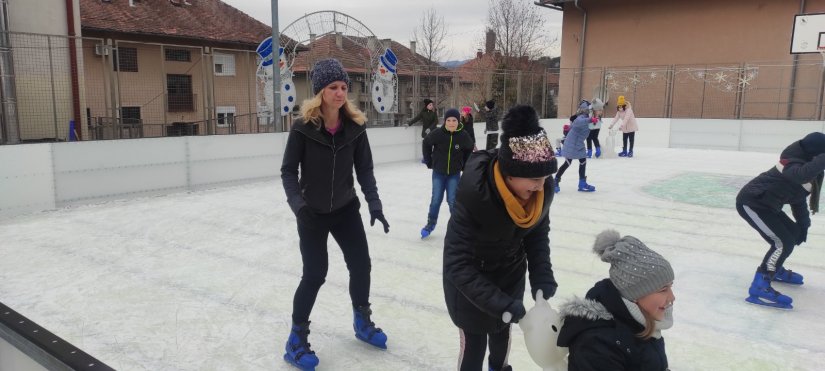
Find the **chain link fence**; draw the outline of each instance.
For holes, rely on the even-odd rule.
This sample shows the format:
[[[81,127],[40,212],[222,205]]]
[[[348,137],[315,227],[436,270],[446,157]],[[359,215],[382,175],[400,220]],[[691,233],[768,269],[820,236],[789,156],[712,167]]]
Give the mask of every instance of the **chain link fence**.
[[[99,140],[196,135],[220,135],[287,131],[298,112],[287,115],[283,127],[275,128],[268,114],[259,116],[263,88],[256,80],[258,57],[254,51],[126,41],[6,32],[0,35],[0,119],[0,144],[50,141]],[[637,117],[725,119],[768,119],[823,120],[823,64],[819,55],[802,55],[793,63],[757,63],[556,69],[535,66],[521,70],[487,68],[473,62],[451,69],[435,65],[411,65],[398,61],[398,112],[380,114],[371,106],[369,61],[364,61],[364,68],[349,73],[353,83],[349,98],[368,114],[370,126],[397,126],[407,122],[422,110],[424,98],[435,100],[439,115],[448,107],[472,106],[477,122],[484,119],[483,103],[491,99],[504,108],[517,104],[531,104],[543,118],[568,117],[581,98],[600,97],[614,103],[620,94],[632,102]],[[294,73],[297,103],[295,112],[311,94],[305,66]],[[607,116],[615,114],[615,103],[606,108]]]

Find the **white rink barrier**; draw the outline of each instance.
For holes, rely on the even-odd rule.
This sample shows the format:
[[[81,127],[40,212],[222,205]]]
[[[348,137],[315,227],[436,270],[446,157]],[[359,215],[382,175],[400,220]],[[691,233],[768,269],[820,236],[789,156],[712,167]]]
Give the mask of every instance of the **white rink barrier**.
[[[196,190],[266,180],[275,181],[280,175],[280,169],[287,133],[216,136],[200,136],[0,146],[0,215],[13,215],[105,201]],[[636,146],[654,148],[688,148],[742,151],[779,152],[791,142],[812,131],[825,131],[825,121],[667,119],[639,118],[639,131],[636,135]],[[421,126],[368,129],[375,164],[405,161],[419,161],[421,157]],[[552,143],[561,136],[565,119],[542,119],[541,124],[547,131]],[[484,121],[475,123],[475,134],[479,149],[485,148]],[[611,118],[606,118],[599,140],[605,142]]]

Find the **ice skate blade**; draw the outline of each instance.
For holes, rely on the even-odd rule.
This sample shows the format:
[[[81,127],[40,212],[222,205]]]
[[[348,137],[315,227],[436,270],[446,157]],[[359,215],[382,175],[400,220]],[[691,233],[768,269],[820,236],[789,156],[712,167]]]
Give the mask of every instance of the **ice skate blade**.
[[[760,306],[769,307],[786,310],[790,310],[793,309],[792,304],[772,303],[774,302],[764,301],[760,298],[753,296],[748,297],[744,300],[751,304]]]
[[[376,344],[371,342],[367,339],[358,335],[359,334],[355,334],[356,338],[361,341],[371,346],[379,349],[386,350],[387,348],[386,343],[380,344]]]
[[[286,362],[292,366],[303,371],[315,371],[315,367],[305,367],[298,364],[291,360],[291,358],[286,354],[285,353],[283,358],[285,362]]]

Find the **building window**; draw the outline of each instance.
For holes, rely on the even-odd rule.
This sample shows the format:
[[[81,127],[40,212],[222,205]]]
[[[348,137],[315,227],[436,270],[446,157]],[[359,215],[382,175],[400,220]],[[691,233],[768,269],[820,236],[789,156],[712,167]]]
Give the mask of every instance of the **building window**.
[[[223,54],[215,53],[214,55],[213,53],[214,71],[216,76],[235,76],[235,60],[234,55],[228,54]]]
[[[137,48],[119,47],[113,50],[113,56],[116,63],[114,63],[114,71],[127,72],[138,72]]]
[[[234,126],[235,110],[235,106],[216,106],[217,122],[217,127],[225,127]]]
[[[190,50],[184,49],[165,48],[164,51],[166,61],[185,62],[191,62],[191,54]]]
[[[140,107],[121,107],[121,118],[122,124],[127,125],[139,125],[141,122],[141,116]]]
[[[167,77],[167,96],[168,112],[179,112],[194,111],[194,99],[192,85],[192,78],[190,75],[168,74]]]

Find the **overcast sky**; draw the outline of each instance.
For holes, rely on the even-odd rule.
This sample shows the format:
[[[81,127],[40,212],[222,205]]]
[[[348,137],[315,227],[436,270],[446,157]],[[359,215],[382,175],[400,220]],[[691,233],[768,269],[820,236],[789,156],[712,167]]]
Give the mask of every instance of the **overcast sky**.
[[[448,27],[447,53],[445,60],[470,59],[483,40],[484,26],[488,8],[488,0],[444,0],[438,1],[420,0],[408,1],[390,0],[386,1],[366,0],[279,0],[279,24],[282,29],[305,14],[323,10],[335,10],[346,14],[359,20],[372,30],[378,38],[389,38],[408,46],[412,36],[413,31],[420,22],[423,12],[430,7],[434,7],[439,14],[444,17]],[[271,13],[270,0],[222,0],[266,24],[271,26]],[[539,9],[547,23],[545,27],[555,37],[561,31],[561,12],[544,8]],[[559,53],[559,44],[547,53],[556,57]]]

